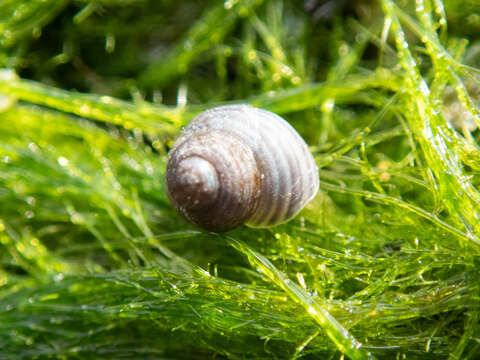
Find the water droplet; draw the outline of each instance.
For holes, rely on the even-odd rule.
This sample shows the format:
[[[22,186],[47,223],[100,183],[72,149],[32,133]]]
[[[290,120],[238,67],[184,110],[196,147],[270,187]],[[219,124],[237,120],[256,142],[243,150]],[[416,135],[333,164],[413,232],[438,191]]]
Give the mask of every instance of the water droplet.
[[[85,104],[84,104],[79,108],[79,112],[84,115],[88,115],[90,113],[91,109],[89,105]]]
[[[2,111],[7,110],[10,106],[14,104],[16,99],[12,97],[4,95],[0,95],[0,111]]]
[[[59,165],[63,166],[67,166],[69,162],[69,160],[67,158],[63,157],[59,157],[57,161],[58,161]]]
[[[38,147],[34,142],[30,142],[28,145],[28,148],[33,152],[34,152],[38,151]]]

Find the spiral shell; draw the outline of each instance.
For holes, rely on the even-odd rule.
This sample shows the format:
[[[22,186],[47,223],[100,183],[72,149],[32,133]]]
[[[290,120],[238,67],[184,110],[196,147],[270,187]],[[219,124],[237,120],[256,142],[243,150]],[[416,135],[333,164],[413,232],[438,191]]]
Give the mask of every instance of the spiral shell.
[[[184,129],[181,135],[175,142],[169,154],[166,176],[167,194],[174,207],[187,219],[200,227],[210,231],[226,231],[243,224],[253,227],[266,227],[286,222],[295,216],[317,193],[319,186],[318,168],[305,142],[295,130],[282,118],[268,111],[245,105],[230,105],[213,108],[200,114]]]

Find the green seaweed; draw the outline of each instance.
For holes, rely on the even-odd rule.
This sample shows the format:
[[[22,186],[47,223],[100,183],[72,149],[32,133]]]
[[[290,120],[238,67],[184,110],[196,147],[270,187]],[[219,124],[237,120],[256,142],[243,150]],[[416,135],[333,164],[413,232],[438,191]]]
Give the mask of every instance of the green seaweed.
[[[241,359],[477,359],[480,355],[478,336],[480,329],[480,147],[480,55],[480,7],[475,1],[407,0],[351,1],[221,1],[85,0],[45,1],[5,0],[0,6],[0,359],[54,358]],[[164,175],[168,151],[179,131],[198,113],[218,104],[246,103],[280,113],[305,137],[319,167],[320,191],[314,200],[291,222],[263,230],[241,227],[224,234],[204,233],[181,218],[172,208],[165,193]]]

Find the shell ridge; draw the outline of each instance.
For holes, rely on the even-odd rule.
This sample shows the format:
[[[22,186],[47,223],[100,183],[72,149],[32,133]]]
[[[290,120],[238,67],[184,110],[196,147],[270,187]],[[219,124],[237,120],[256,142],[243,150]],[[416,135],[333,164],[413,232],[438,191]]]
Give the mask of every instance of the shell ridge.
[[[208,110],[198,115],[182,132],[171,148],[167,165],[167,192],[172,203],[186,219],[210,231],[225,231],[244,223],[253,227],[263,227],[282,223],[292,219],[315,195],[319,189],[318,168],[304,140],[288,122],[279,116],[268,111],[245,105],[227,105]],[[212,164],[219,184],[219,189],[211,206],[206,206],[196,213],[188,213],[186,208],[176,203],[174,194],[170,194],[170,181],[175,181],[171,167],[194,155]],[[202,199],[202,192],[194,199]],[[211,179],[211,175],[207,175],[206,180]],[[194,175],[191,181],[196,181]]]

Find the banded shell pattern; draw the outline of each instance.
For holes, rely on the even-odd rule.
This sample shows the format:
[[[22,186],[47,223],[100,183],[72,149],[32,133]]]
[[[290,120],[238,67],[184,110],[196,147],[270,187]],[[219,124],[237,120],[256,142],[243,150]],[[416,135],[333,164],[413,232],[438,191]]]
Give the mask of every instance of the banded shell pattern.
[[[318,168],[305,142],[289,123],[274,113],[246,105],[228,105],[214,108],[199,114],[183,131],[170,150],[167,166],[166,183],[168,196],[173,205],[185,218],[204,229],[217,232],[229,230],[243,224],[253,227],[266,227],[286,222],[295,216],[317,193],[319,186]]]

